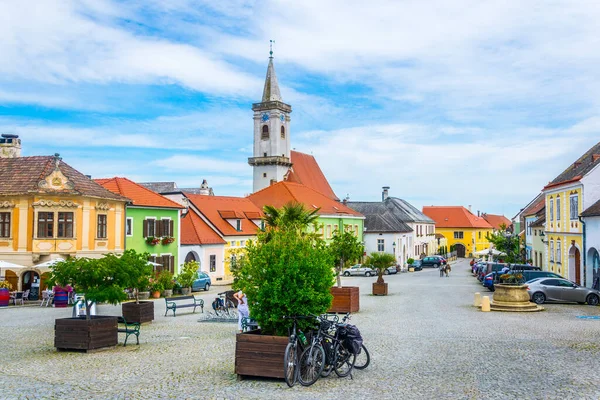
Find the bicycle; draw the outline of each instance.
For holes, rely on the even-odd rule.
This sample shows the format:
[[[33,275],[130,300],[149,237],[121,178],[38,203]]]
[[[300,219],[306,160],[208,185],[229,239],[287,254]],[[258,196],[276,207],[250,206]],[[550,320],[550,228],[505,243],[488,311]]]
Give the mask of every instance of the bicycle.
[[[289,334],[289,342],[286,347],[284,357],[284,376],[286,383],[289,387],[293,387],[298,380],[298,366],[299,354],[303,351],[304,347],[308,342],[304,334],[297,326],[297,319],[307,319],[312,317],[298,316],[284,316],[283,319],[292,319],[293,324]]]
[[[354,368],[360,370],[367,368],[370,363],[370,354],[367,349],[363,342],[361,348],[356,355],[356,359],[355,361]],[[342,320],[342,323],[345,323],[351,319],[350,313],[347,313]]]
[[[222,292],[217,294],[218,295],[212,303],[212,307],[215,313],[215,315],[221,317],[228,316],[232,318],[237,318],[237,310],[235,304],[230,300],[226,298],[226,292]]]
[[[326,318],[320,318],[320,322],[319,331],[320,341],[325,352],[325,363],[324,367],[321,371],[321,376],[326,377],[330,375],[332,371],[339,377],[345,377],[350,375],[355,363],[356,355],[348,349],[346,347],[343,341],[340,337],[340,330],[344,328],[345,323],[333,322]]]

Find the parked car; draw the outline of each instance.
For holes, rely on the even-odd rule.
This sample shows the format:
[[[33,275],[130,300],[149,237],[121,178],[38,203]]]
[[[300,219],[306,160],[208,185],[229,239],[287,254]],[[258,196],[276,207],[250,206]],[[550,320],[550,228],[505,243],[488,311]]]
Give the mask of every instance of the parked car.
[[[377,272],[370,267],[369,266],[365,266],[361,264],[357,264],[347,269],[343,270],[342,274],[345,276],[366,276],[368,277],[373,276],[377,274]]]
[[[414,268],[414,271],[421,271],[423,268],[421,260],[415,260],[411,263],[413,264],[409,264],[409,268]]]
[[[398,272],[397,267],[395,266],[391,266],[389,267],[383,271],[384,275],[395,274]]]
[[[552,272],[547,271],[531,270],[523,270],[525,271],[517,270],[512,270],[507,272],[507,274],[512,274],[516,273],[524,275],[523,276],[522,282],[528,282],[534,279],[551,277],[555,278],[564,279],[564,277]],[[488,288],[492,292],[495,290],[494,285],[498,283],[500,279],[501,272],[492,272],[489,274],[487,274],[482,282],[483,286]],[[538,268],[537,266],[532,268]]]
[[[437,268],[441,265],[446,265],[446,261],[443,257],[436,255],[434,256],[428,256],[421,259],[421,263],[422,267],[430,267]]]
[[[551,278],[536,280],[528,284],[528,290],[531,301],[541,305],[547,301],[560,302],[572,302],[582,304],[586,303],[595,306],[600,302],[600,291],[594,289],[583,287],[565,279]]]
[[[193,282],[192,287],[192,292],[196,292],[202,289],[206,291],[208,291],[212,283],[211,284],[211,279],[209,275],[204,272],[200,271],[199,273],[198,271],[198,278]]]

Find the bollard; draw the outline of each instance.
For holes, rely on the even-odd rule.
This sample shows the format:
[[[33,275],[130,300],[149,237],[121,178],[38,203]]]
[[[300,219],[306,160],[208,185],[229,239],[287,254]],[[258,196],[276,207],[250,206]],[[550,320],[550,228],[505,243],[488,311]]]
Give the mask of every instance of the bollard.
[[[483,296],[482,298],[481,307],[481,311],[485,312],[489,312],[491,311],[490,306],[490,300],[489,296]]]
[[[472,304],[476,307],[480,307],[481,305],[481,293],[477,292],[476,292],[474,296],[474,304]]]

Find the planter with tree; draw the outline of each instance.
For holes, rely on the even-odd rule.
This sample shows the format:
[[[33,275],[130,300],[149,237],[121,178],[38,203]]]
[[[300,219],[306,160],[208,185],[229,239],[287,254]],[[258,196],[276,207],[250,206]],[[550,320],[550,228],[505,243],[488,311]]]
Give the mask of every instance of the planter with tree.
[[[235,374],[276,378],[283,378],[284,353],[288,342],[288,330],[292,323],[283,316],[321,314],[328,309],[332,300],[330,289],[334,281],[333,258],[324,241],[312,233],[307,233],[305,223],[308,212],[300,205],[288,205],[278,211],[278,215],[273,224],[269,223],[264,232],[259,233],[256,240],[250,241],[246,249],[246,256],[239,261],[234,273],[234,289],[240,289],[247,295],[251,317],[256,320],[261,329],[236,335]],[[299,320],[300,329],[307,329],[312,323],[305,320]],[[297,216],[291,219],[292,214]]]
[[[377,281],[372,284],[372,295],[388,295],[388,283],[384,282],[383,275],[384,271],[389,267],[395,265],[396,260],[394,256],[390,254],[386,253],[381,253],[375,252],[370,255],[367,261],[368,264],[373,266],[378,272],[378,277]]]
[[[181,287],[181,291],[182,295],[187,295],[191,294],[193,282],[197,279],[198,275],[199,264],[195,261],[188,261],[182,267],[182,272],[178,275],[177,280]]]
[[[126,271],[127,287],[133,290],[135,301],[122,303],[122,315],[128,322],[145,323],[150,322],[154,320],[154,301],[139,301],[148,299],[150,293],[147,291],[150,283],[150,279],[153,273],[153,267],[148,262],[149,253],[138,253],[133,250],[127,250],[119,257],[114,256],[114,262],[119,264],[120,271]]]
[[[121,264],[116,256],[108,255],[101,259],[91,259],[85,258],[69,259],[57,263],[52,267],[51,284],[65,287],[70,284],[75,291],[85,295],[86,317],[55,319],[55,335],[54,346],[60,350],[83,350],[87,351],[105,347],[116,346],[118,342],[117,335],[117,317],[107,316],[90,316],[90,310],[93,303],[104,303],[117,304],[127,298],[124,290],[129,282],[128,271],[120,269]]]
[[[329,312],[343,313],[350,312],[358,312],[360,308],[359,299],[359,287],[355,286],[342,286],[341,281],[341,273],[346,263],[356,261],[360,259],[364,253],[364,247],[351,232],[336,230],[329,246],[329,250],[335,261],[336,277],[337,285],[331,288],[331,293],[334,298]]]
[[[163,288],[163,292],[162,293],[164,297],[171,297],[173,294],[174,283],[175,285],[173,274],[167,270],[162,270],[159,274],[156,281],[160,282]]]

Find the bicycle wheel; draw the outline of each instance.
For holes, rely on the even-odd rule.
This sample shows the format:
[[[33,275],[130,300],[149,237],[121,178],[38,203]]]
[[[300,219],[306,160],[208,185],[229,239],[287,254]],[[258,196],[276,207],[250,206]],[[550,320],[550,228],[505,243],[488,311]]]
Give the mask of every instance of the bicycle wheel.
[[[230,300],[227,300],[225,304],[225,309],[228,315],[233,318],[233,317],[237,318],[238,314],[237,315],[237,310],[235,307],[234,303]]]
[[[356,355],[348,351],[339,341],[336,345],[336,358],[335,362],[334,371],[338,377],[344,377],[348,376],[351,372],[355,362]]]
[[[360,350],[360,353],[356,355],[356,359],[355,361],[354,368],[361,370],[366,368],[370,363],[370,355],[367,349],[363,343],[362,346]]]
[[[298,381],[304,386],[309,386],[315,383],[318,379],[322,372],[324,367],[325,355],[324,349],[322,348],[320,344],[316,344],[305,349],[300,357],[298,364],[299,367],[298,372]]]
[[[286,383],[289,387],[293,387],[295,385],[297,378],[297,348],[295,344],[290,342],[287,346],[285,351],[284,358],[284,376]]]
[[[335,361],[335,356],[334,349],[333,345],[329,339],[323,339],[322,346],[324,349],[326,357],[325,358],[324,368],[320,375],[323,377],[328,377],[333,370]]]

